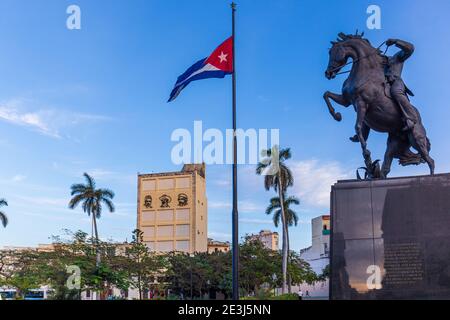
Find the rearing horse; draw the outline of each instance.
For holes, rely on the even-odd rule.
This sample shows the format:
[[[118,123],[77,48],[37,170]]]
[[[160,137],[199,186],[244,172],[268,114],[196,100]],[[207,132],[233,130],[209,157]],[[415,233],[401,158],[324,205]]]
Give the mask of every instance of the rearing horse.
[[[398,105],[390,96],[390,88],[385,76],[385,66],[388,58],[382,54],[379,49],[375,49],[363,35],[347,35],[340,33],[338,42],[332,42],[329,64],[325,74],[328,79],[334,79],[341,69],[348,64],[347,62],[351,57],[353,64],[349,77],[343,84],[342,95],[329,92],[324,93],[324,97],[330,113],[336,121],[342,121],[341,113],[336,113],[331,103],[330,99],[345,107],[353,105],[357,115],[355,130],[357,139],[353,137],[352,141],[361,143],[366,168],[373,168],[371,154],[367,147],[367,141],[371,129],[380,132],[389,134],[386,153],[379,178],[386,178],[390,171],[393,159],[399,159],[402,166],[417,165],[426,162],[430,169],[430,174],[434,175],[435,165],[434,161],[430,156],[431,145],[424,127],[418,110],[414,108],[418,120],[413,129],[403,132],[404,121]],[[418,154],[411,152],[411,147],[418,151]]]

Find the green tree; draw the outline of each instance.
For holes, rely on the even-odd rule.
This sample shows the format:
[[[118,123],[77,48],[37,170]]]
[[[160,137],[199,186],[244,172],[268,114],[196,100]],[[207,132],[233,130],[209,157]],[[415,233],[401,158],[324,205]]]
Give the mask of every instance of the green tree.
[[[4,252],[6,259],[5,258],[6,263],[3,267],[0,274],[1,284],[8,287],[15,288],[17,291],[17,297],[23,299],[29,290],[39,288],[43,283],[42,278],[39,277],[39,271],[37,266],[35,263],[38,252],[34,250],[9,250]]]
[[[252,293],[258,294],[261,289],[263,284],[269,284],[273,281],[272,278],[274,274],[279,274],[281,269],[280,267],[281,257],[279,252],[268,249],[264,245],[260,240],[257,240],[247,237],[244,242],[240,246],[240,277],[241,287],[247,296]]]
[[[196,253],[191,255],[183,253],[170,253],[166,255],[168,262],[164,280],[169,290],[175,295],[187,299],[199,299],[209,294],[214,295],[220,293],[224,295],[226,299],[231,296],[232,289],[231,256],[231,252],[215,252],[213,253]]]
[[[143,233],[140,229],[133,230],[133,239],[130,245],[127,246],[125,250],[125,255],[127,259],[127,269],[131,285],[139,290],[139,298],[143,300],[143,293],[145,289],[150,289],[151,284],[158,276],[164,268],[165,258],[161,255],[152,254],[143,241]]]
[[[54,250],[40,253],[40,258],[35,264],[39,265],[40,274],[55,291],[53,298],[59,300],[66,300],[79,299],[81,296],[81,292],[86,291],[100,292],[101,298],[105,297],[108,290],[113,287],[123,290],[127,290],[130,286],[127,261],[125,256],[121,255],[117,245],[113,243],[99,242],[98,245],[102,256],[101,263],[97,265],[96,250],[93,250],[92,245],[87,233],[80,231],[74,233],[67,231],[66,233],[72,237],[68,240],[62,242],[59,237],[54,237]],[[76,266],[80,269],[81,275],[80,289],[71,289],[67,287],[67,280],[70,275],[67,269],[68,266]]]
[[[300,258],[299,254],[293,251],[290,252],[288,270],[289,274],[292,280],[292,285],[299,285],[303,283],[312,284],[318,281],[318,277],[311,267],[307,262]]]
[[[330,265],[328,264],[322,271],[322,272],[318,277],[317,281],[325,281],[330,278]]]
[[[96,189],[95,179],[86,173],[83,173],[87,184],[75,184],[71,186],[71,194],[72,198],[69,203],[69,209],[75,209],[80,204],[82,204],[83,211],[92,217],[92,225],[93,229],[92,234],[93,239],[95,235],[95,241],[97,248],[97,267],[100,263],[100,253],[98,249],[99,243],[99,238],[97,225],[97,221],[101,216],[104,203],[110,212],[114,212],[115,208],[112,201],[114,197],[114,191],[107,189]]]
[[[1,211],[0,212],[0,219],[3,226],[4,227],[6,227],[8,223],[8,219],[5,213]],[[0,208],[4,206],[8,206],[8,204],[6,200],[2,199],[0,199]]]
[[[279,150],[278,145],[271,150],[266,150],[265,152],[267,156],[257,165],[256,174],[260,175],[264,175],[264,185],[267,190],[274,189],[278,194],[281,203],[284,203],[284,195],[288,187],[293,186],[294,180],[292,173],[285,162],[291,158],[291,152],[289,148]],[[281,206],[281,218],[283,234],[282,249],[282,257],[283,255],[282,264],[282,289],[283,295],[286,291],[287,285],[287,269],[289,248],[288,245],[288,226],[286,218],[286,214],[284,206]]]

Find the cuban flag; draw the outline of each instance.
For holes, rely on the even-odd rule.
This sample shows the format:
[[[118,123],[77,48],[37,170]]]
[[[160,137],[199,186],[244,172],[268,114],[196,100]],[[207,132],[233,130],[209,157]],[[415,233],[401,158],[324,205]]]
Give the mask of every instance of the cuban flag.
[[[179,77],[171,94],[168,102],[175,100],[184,88],[194,81],[211,78],[224,78],[225,76],[233,73],[233,37],[230,37],[217,48],[210,56],[199,61],[192,66],[184,73]]]

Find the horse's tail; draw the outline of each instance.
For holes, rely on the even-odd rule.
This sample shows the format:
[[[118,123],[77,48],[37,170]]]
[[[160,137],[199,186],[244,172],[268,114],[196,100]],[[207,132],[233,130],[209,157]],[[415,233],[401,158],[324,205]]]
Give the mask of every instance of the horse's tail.
[[[432,151],[431,150],[431,142],[427,136],[427,144],[428,152]]]

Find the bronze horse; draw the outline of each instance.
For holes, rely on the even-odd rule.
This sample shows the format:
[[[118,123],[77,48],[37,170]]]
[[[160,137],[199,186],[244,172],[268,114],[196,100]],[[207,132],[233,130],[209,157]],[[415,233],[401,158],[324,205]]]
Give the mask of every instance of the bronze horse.
[[[373,178],[386,178],[390,172],[393,159],[399,159],[399,163],[404,166],[411,165],[418,165],[426,162],[430,169],[430,174],[434,175],[435,165],[434,161],[430,156],[431,145],[424,127],[418,110],[414,107],[418,121],[411,130],[404,131],[404,120],[398,105],[390,96],[390,89],[385,74],[385,67],[388,59],[380,50],[373,47],[367,39],[363,38],[363,34],[347,35],[340,33],[337,41],[331,44],[329,65],[324,75],[329,79],[334,79],[343,67],[348,65],[347,61],[351,58],[353,62],[349,77],[344,83],[341,95],[329,92],[324,93],[324,97],[330,113],[336,121],[342,121],[341,113],[336,113],[331,103],[330,99],[345,107],[353,105],[357,114],[356,127],[356,137],[351,140],[360,143],[362,148],[364,158],[367,170],[372,170],[369,176]],[[376,170],[371,158],[371,154],[367,147],[367,141],[371,129],[378,132],[389,133],[387,148],[381,170]],[[411,147],[418,151],[418,154],[411,152]]]

